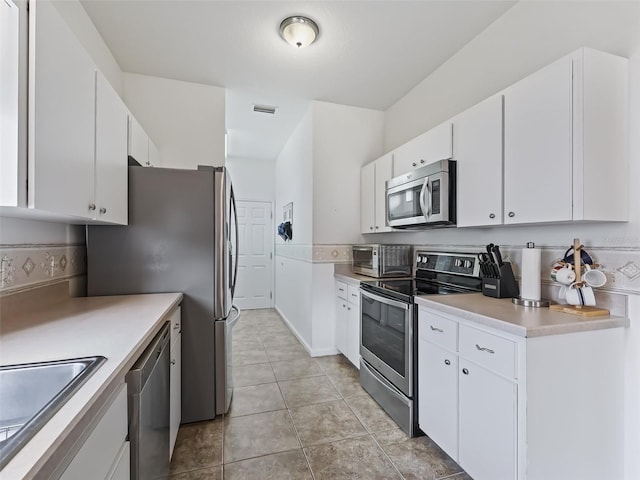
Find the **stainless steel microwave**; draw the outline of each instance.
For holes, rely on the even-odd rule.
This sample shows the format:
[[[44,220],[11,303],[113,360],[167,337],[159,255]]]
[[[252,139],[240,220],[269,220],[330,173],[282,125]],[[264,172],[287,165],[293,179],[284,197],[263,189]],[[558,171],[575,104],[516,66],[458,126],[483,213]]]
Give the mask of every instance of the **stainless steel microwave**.
[[[386,208],[388,225],[395,228],[421,228],[429,226],[438,226],[455,225],[456,219],[456,162],[452,160],[442,160],[386,181]]]
[[[354,245],[352,248],[352,271],[356,273],[377,278],[410,276],[412,272],[412,249],[411,245],[389,245],[371,244],[369,245]]]

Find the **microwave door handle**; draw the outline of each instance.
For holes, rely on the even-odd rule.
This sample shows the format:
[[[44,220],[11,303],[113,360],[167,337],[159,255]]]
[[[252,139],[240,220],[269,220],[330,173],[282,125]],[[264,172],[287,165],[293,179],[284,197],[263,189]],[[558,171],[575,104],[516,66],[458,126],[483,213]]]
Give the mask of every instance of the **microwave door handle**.
[[[431,194],[430,184],[429,177],[427,176],[422,187],[419,198],[420,206],[422,211],[425,218],[428,218],[430,214]],[[429,195],[429,207],[425,202],[425,195],[428,191]]]

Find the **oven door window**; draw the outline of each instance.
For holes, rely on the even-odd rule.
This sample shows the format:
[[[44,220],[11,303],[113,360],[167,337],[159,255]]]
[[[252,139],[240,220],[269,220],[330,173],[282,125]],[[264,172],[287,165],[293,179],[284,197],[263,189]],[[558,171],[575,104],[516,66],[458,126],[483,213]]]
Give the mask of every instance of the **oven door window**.
[[[424,215],[420,206],[420,195],[422,188],[422,182],[421,184],[395,192],[387,194],[388,221],[419,217]]]
[[[406,309],[382,303],[362,294],[362,310],[361,315],[362,321],[361,330],[362,345],[402,377],[406,377],[407,373],[405,369],[407,352]]]
[[[357,267],[368,269],[374,269],[373,260],[373,251],[370,249],[356,249],[354,248],[352,252],[353,256],[353,265]]]

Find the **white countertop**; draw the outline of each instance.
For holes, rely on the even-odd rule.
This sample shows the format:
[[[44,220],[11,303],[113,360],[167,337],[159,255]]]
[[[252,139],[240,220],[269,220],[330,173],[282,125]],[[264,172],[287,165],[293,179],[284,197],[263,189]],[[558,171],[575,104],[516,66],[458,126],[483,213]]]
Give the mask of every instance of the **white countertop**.
[[[182,293],[164,293],[160,294],[72,298],[44,307],[38,307],[2,318],[0,341],[0,365],[7,365],[101,355],[107,359],[86,382],[13,458],[0,472],[0,479],[9,480],[33,478],[79,422],[88,420],[84,416],[92,405],[118,380],[124,381],[125,374],[162,326],[162,320],[182,299]]]
[[[584,331],[629,326],[629,319],[624,317],[611,315],[594,317],[584,317],[550,310],[549,308],[538,308],[518,306],[512,303],[511,299],[498,299],[485,296],[479,293],[454,295],[424,295],[415,297],[415,304],[427,307],[518,336],[525,337],[531,337],[562,334]]]
[[[338,273],[334,273],[334,278],[341,281],[355,285],[359,285],[363,281],[374,281],[379,279],[371,277],[358,274],[351,272],[342,272]]]

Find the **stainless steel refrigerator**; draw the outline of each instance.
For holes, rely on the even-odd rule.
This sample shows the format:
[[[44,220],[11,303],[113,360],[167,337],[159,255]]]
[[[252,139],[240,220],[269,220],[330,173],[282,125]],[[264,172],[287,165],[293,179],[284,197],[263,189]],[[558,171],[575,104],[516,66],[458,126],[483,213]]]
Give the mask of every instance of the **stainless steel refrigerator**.
[[[239,317],[239,310],[232,304],[237,272],[237,249],[238,233],[233,190],[228,171],[222,167],[201,167],[197,170],[129,167],[129,226],[92,225],[87,227],[88,294],[92,296],[168,292],[183,292],[182,313],[182,422],[186,423],[210,419],[229,410],[232,394],[230,365],[232,328]]]

